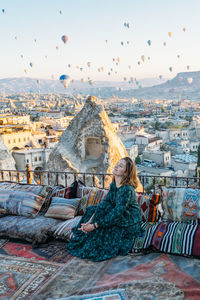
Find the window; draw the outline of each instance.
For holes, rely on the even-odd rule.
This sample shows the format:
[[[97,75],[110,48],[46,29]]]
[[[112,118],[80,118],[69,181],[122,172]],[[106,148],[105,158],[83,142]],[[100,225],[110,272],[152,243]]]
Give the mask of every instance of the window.
[[[14,138],[13,143],[16,143],[16,139],[15,140]]]
[[[29,159],[27,159],[26,162],[29,163]]]
[[[40,155],[39,160],[40,162],[42,159]]]
[[[21,142],[21,140],[22,139],[18,138],[18,142]]]
[[[34,157],[34,161],[37,162],[37,157]]]
[[[24,139],[24,143],[26,141],[26,137],[24,137],[23,141]]]
[[[8,144],[10,144],[11,140],[10,142],[10,138],[8,141]]]
[[[30,141],[30,137],[29,138],[28,136],[27,141]]]

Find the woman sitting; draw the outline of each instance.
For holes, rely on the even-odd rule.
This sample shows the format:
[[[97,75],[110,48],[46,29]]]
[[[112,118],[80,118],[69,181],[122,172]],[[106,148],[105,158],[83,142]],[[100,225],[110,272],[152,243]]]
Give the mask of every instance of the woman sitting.
[[[100,261],[112,258],[118,255],[127,255],[130,250],[131,250],[134,238],[142,236],[143,232],[141,225],[141,221],[142,221],[140,209],[137,202],[135,189],[137,188],[138,181],[135,163],[129,158],[129,157],[125,157],[116,164],[113,171],[113,181],[110,186],[109,192],[103,201],[96,206],[89,206],[82,218],[77,227],[73,228],[74,237],[72,239],[67,245],[67,249],[70,254],[82,258],[87,258],[93,261]]]

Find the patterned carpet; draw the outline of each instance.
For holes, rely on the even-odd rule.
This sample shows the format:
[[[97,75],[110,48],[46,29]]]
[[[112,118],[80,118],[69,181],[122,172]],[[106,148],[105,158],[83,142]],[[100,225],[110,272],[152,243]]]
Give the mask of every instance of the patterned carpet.
[[[40,248],[33,248],[31,244],[27,242],[17,241],[18,242],[10,241],[5,239],[1,239],[0,242],[0,254],[5,255],[25,258],[30,259],[38,260],[41,261],[43,260],[53,262],[61,263],[65,263],[73,257],[67,253],[66,248],[66,243],[58,241],[51,241],[47,244],[39,247]]]
[[[5,299],[3,300],[10,299],[28,299],[38,289],[48,280],[54,278],[56,272],[62,269],[62,265],[56,263],[46,262],[38,262],[20,258],[15,258],[7,256],[0,255],[0,299]]]
[[[200,300],[200,260],[158,253],[153,253],[146,255],[129,255],[125,257],[118,257],[107,261],[94,263],[87,260],[82,260],[74,257],[69,263],[65,265],[62,271],[58,272],[56,277],[45,284],[35,295],[34,299],[57,299],[66,297],[72,295],[91,294],[117,288],[125,289],[130,299],[144,300],[148,299],[159,300],[185,299],[190,300]]]
[[[66,253],[65,243],[54,241],[44,247],[37,248],[33,249],[29,243],[13,242],[1,239],[0,242],[0,299],[29,299],[40,300],[66,298],[75,295],[93,294],[110,290],[125,289],[129,299],[144,300],[148,299],[157,300],[179,300],[183,299],[192,300],[200,300],[200,259],[190,258],[160,253],[138,254],[131,254],[125,257],[119,256],[110,260],[96,263],[74,257]]]

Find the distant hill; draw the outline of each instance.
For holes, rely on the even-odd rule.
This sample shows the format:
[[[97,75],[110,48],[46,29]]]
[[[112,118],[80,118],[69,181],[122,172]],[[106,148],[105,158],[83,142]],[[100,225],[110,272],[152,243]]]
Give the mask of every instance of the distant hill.
[[[83,83],[79,81],[71,82],[66,90],[58,80],[38,79],[23,77],[20,78],[10,78],[0,79],[0,93],[4,93],[8,94],[15,93],[30,93],[30,92],[43,94],[50,93],[79,93],[88,94],[92,92],[97,93],[100,89],[102,96],[112,96],[113,92],[119,89],[128,90],[131,88],[138,88],[136,82],[133,83],[112,81],[95,81],[91,86],[87,82]],[[158,84],[167,80],[166,78],[161,80],[157,78],[145,78],[140,80],[140,84],[147,87]]]
[[[164,83],[150,87],[141,88],[137,89],[132,89],[125,91],[118,92],[116,96],[127,98],[128,97],[134,97],[142,99],[159,99],[157,98],[166,99],[178,99],[178,98],[194,100],[200,100],[200,70],[195,72],[186,72],[178,73],[172,80],[168,80]]]

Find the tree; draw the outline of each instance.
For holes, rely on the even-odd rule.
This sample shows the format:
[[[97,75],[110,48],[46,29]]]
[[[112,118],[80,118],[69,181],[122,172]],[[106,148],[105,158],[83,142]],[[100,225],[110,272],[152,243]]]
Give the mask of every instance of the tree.
[[[140,156],[138,155],[135,159],[135,163],[138,164],[142,163],[141,162]]]

